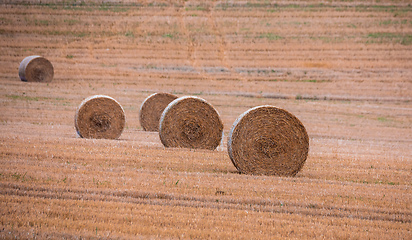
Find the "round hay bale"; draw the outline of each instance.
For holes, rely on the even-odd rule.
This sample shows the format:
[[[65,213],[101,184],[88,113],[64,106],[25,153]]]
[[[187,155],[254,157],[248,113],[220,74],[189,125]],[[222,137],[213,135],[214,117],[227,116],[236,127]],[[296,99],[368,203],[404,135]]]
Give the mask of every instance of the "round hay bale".
[[[151,131],[155,132],[159,131],[159,126],[160,118],[164,110],[168,105],[171,102],[177,98],[177,96],[167,93],[155,93],[146,98],[143,102],[140,109],[139,114],[139,120],[142,127],[145,131]]]
[[[217,111],[208,103],[203,99],[196,97],[189,96],[176,99],[169,104],[163,112],[160,120],[159,133],[161,141],[165,147],[176,147],[214,150],[220,143],[222,136],[223,124]]]
[[[309,138],[305,128],[301,122],[292,114],[282,109],[272,106],[265,106],[254,107],[240,115],[233,125],[228,138],[228,151],[231,161],[240,173],[262,175],[295,176],[303,166],[308,156],[309,144]]]
[[[50,61],[43,57],[39,56],[29,56],[25,58],[24,58],[19,67],[19,76],[22,81],[31,82],[51,82],[53,78],[54,74],[54,70],[53,66]]]
[[[75,124],[76,130],[80,137],[89,138],[117,139],[121,134],[125,126],[125,115],[122,106],[114,99],[108,96],[100,95],[96,95],[87,98],[81,103],[77,109],[75,117]]]

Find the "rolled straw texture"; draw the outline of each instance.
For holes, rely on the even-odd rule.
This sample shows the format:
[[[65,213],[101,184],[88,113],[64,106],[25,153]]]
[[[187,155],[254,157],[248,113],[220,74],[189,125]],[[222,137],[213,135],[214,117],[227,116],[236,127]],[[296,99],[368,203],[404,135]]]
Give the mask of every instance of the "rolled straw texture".
[[[197,97],[188,96],[176,99],[169,104],[163,112],[160,121],[159,130],[159,134],[161,141],[165,147],[177,147],[199,149],[205,149],[214,150],[221,142],[223,128],[223,124],[218,113],[214,108],[214,107],[202,99]]]
[[[77,133],[83,138],[110,139],[118,139],[122,133],[125,126],[125,115],[122,106],[114,99],[108,96],[100,95],[96,95],[87,98],[81,103],[77,109],[75,116],[75,125]]]
[[[139,120],[142,127],[145,131],[149,131],[158,132],[159,130],[159,126],[160,118],[164,110],[168,105],[168,104],[174,100],[179,97],[172,94],[166,93],[155,93],[146,98],[143,102],[140,109],[139,114]]]
[[[50,61],[43,57],[39,56],[29,56],[25,58],[24,58],[19,67],[19,76],[22,81],[33,82],[51,82],[54,76],[54,70],[53,66]]]
[[[292,114],[282,109],[272,106],[265,105],[253,108],[240,115],[233,125],[228,138],[228,149],[229,157],[239,172],[247,174],[287,176],[295,176],[302,168],[308,156],[309,144],[309,138],[305,128],[301,122]]]

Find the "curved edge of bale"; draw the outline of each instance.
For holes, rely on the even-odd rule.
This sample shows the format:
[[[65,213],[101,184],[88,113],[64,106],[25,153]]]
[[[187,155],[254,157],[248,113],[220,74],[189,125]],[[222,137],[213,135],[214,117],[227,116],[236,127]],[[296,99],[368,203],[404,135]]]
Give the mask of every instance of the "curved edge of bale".
[[[233,138],[232,138],[234,130],[235,130],[238,124],[243,118],[246,115],[250,112],[254,110],[259,107],[259,106],[250,109],[244,112],[240,115],[237,118],[234,122],[229,132],[227,145],[228,153],[230,159],[233,164],[239,172],[241,172],[241,168],[240,170],[236,162],[234,161],[232,147]]]
[[[83,107],[84,106],[91,101],[91,100],[100,98],[107,99],[112,101],[120,108],[122,115],[123,118],[121,130],[117,133],[115,137],[107,138],[108,139],[117,139],[120,137],[124,130],[126,120],[125,119],[125,113],[123,108],[121,104],[115,99],[109,96],[105,95],[93,95],[84,99],[77,108],[76,111],[74,121],[76,131],[79,137],[80,136],[82,138],[95,138],[93,137],[84,137],[79,128],[78,120],[80,111]]]
[[[54,75],[54,69],[53,65],[49,60],[44,57],[37,55],[33,55],[24,58],[21,62],[19,66],[19,77],[21,81],[30,82],[52,82]]]
[[[218,141],[216,141],[217,143],[210,145],[212,146],[204,147],[196,147],[205,149],[212,150],[216,149],[221,143],[223,135],[223,123],[220,116],[219,112],[209,103],[206,100],[196,96],[184,96],[179,98],[178,98],[173,101],[166,107],[161,116],[159,124],[159,136],[162,143],[165,147],[175,147],[177,146],[169,146],[169,145],[166,140],[165,142],[164,129],[165,129],[164,124],[165,120],[169,113],[171,109],[172,109],[178,104],[186,100],[193,99],[197,100],[205,104],[211,109],[212,109],[215,114],[218,121],[219,126],[217,126],[218,133],[219,137]],[[177,147],[182,147],[183,146],[179,146]],[[194,147],[189,147],[192,148]]]
[[[140,124],[144,131],[148,131],[159,132],[159,125],[161,116],[164,110],[168,105],[170,103],[174,100],[178,98],[177,96],[169,93],[160,92],[152,94],[145,99],[142,103],[139,110],[139,120]]]
[[[273,108],[279,110],[283,112],[289,116],[293,117],[296,122],[300,125],[302,129],[302,133],[306,143],[304,156],[300,165],[288,174],[267,174],[263,173],[263,175],[267,175],[290,176],[295,176],[303,167],[308,155],[309,149],[309,137],[305,128],[302,122],[294,115],[286,110],[270,105],[263,105],[261,106],[254,107],[246,111],[239,116],[235,121],[229,133],[228,137],[227,148],[229,157],[231,161],[236,168],[240,173],[248,174],[255,174],[262,175],[262,173],[245,172],[242,168],[237,162],[233,154],[233,135],[236,130],[238,126],[246,116],[255,111],[258,111],[263,108]]]

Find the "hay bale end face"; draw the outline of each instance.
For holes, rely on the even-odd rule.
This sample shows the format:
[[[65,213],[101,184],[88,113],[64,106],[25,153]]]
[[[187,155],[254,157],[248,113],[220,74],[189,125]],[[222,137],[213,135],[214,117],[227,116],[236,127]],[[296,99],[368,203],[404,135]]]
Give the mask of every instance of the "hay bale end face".
[[[179,97],[172,94],[166,93],[155,93],[146,98],[143,102],[140,109],[139,114],[139,120],[142,127],[145,131],[149,131],[158,132],[159,130],[159,126],[160,118],[164,110],[168,105],[168,104],[174,100]]]
[[[206,149],[213,150],[217,148],[221,141],[223,129],[223,124],[218,113],[214,108],[214,107],[202,99],[197,97],[188,96],[176,99],[169,104],[163,112],[160,121],[159,130],[159,134],[161,141],[165,147],[175,147],[199,149]]]
[[[260,175],[295,176],[302,168],[308,156],[309,144],[309,138],[305,128],[301,122],[292,114],[282,109],[272,106],[260,106],[251,109],[242,114],[235,122],[230,132],[228,139],[228,151],[230,159],[237,169],[242,173]]]
[[[122,106],[114,99],[108,96],[100,95],[96,95],[87,98],[81,103],[77,109],[75,117],[75,124],[76,130],[80,137],[86,138],[107,139],[118,139],[122,133],[125,126],[125,115]]]
[[[54,76],[54,70],[53,66],[50,61],[43,57],[39,56],[29,56],[25,58],[24,58],[19,67],[19,76],[22,81],[31,82],[51,82]]]

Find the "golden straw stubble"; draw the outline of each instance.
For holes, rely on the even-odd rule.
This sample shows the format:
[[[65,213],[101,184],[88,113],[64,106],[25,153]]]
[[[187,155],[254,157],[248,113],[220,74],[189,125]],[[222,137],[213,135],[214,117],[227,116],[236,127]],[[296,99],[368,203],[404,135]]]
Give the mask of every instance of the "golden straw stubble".
[[[228,151],[231,161],[240,172],[246,174],[265,175],[288,176],[295,176],[302,168],[307,158],[309,149],[309,138],[305,128],[298,118],[285,110],[272,106],[265,105],[252,108],[240,115],[233,125],[228,138]]]
[[[199,149],[205,149],[214,150],[221,143],[223,128],[223,124],[218,113],[213,106],[208,103],[203,99],[197,97],[185,96],[174,100],[168,105],[162,114],[159,129],[159,134],[161,141],[165,147],[175,147]]]
[[[122,106],[114,99],[108,96],[102,95],[97,95],[85,98],[77,109],[75,117],[75,124],[76,130],[80,137],[86,138],[107,139],[115,139],[119,138],[123,131],[125,126],[125,115]]]
[[[164,110],[168,105],[168,104],[174,100],[179,97],[172,94],[166,93],[154,93],[145,99],[142,104],[139,113],[139,120],[143,130],[148,131],[159,132],[159,126],[160,118]]]
[[[22,81],[33,82],[51,82],[54,76],[54,70],[53,66],[50,61],[45,58],[40,56],[35,55],[33,56],[29,56],[23,59],[19,67],[19,76]]]

